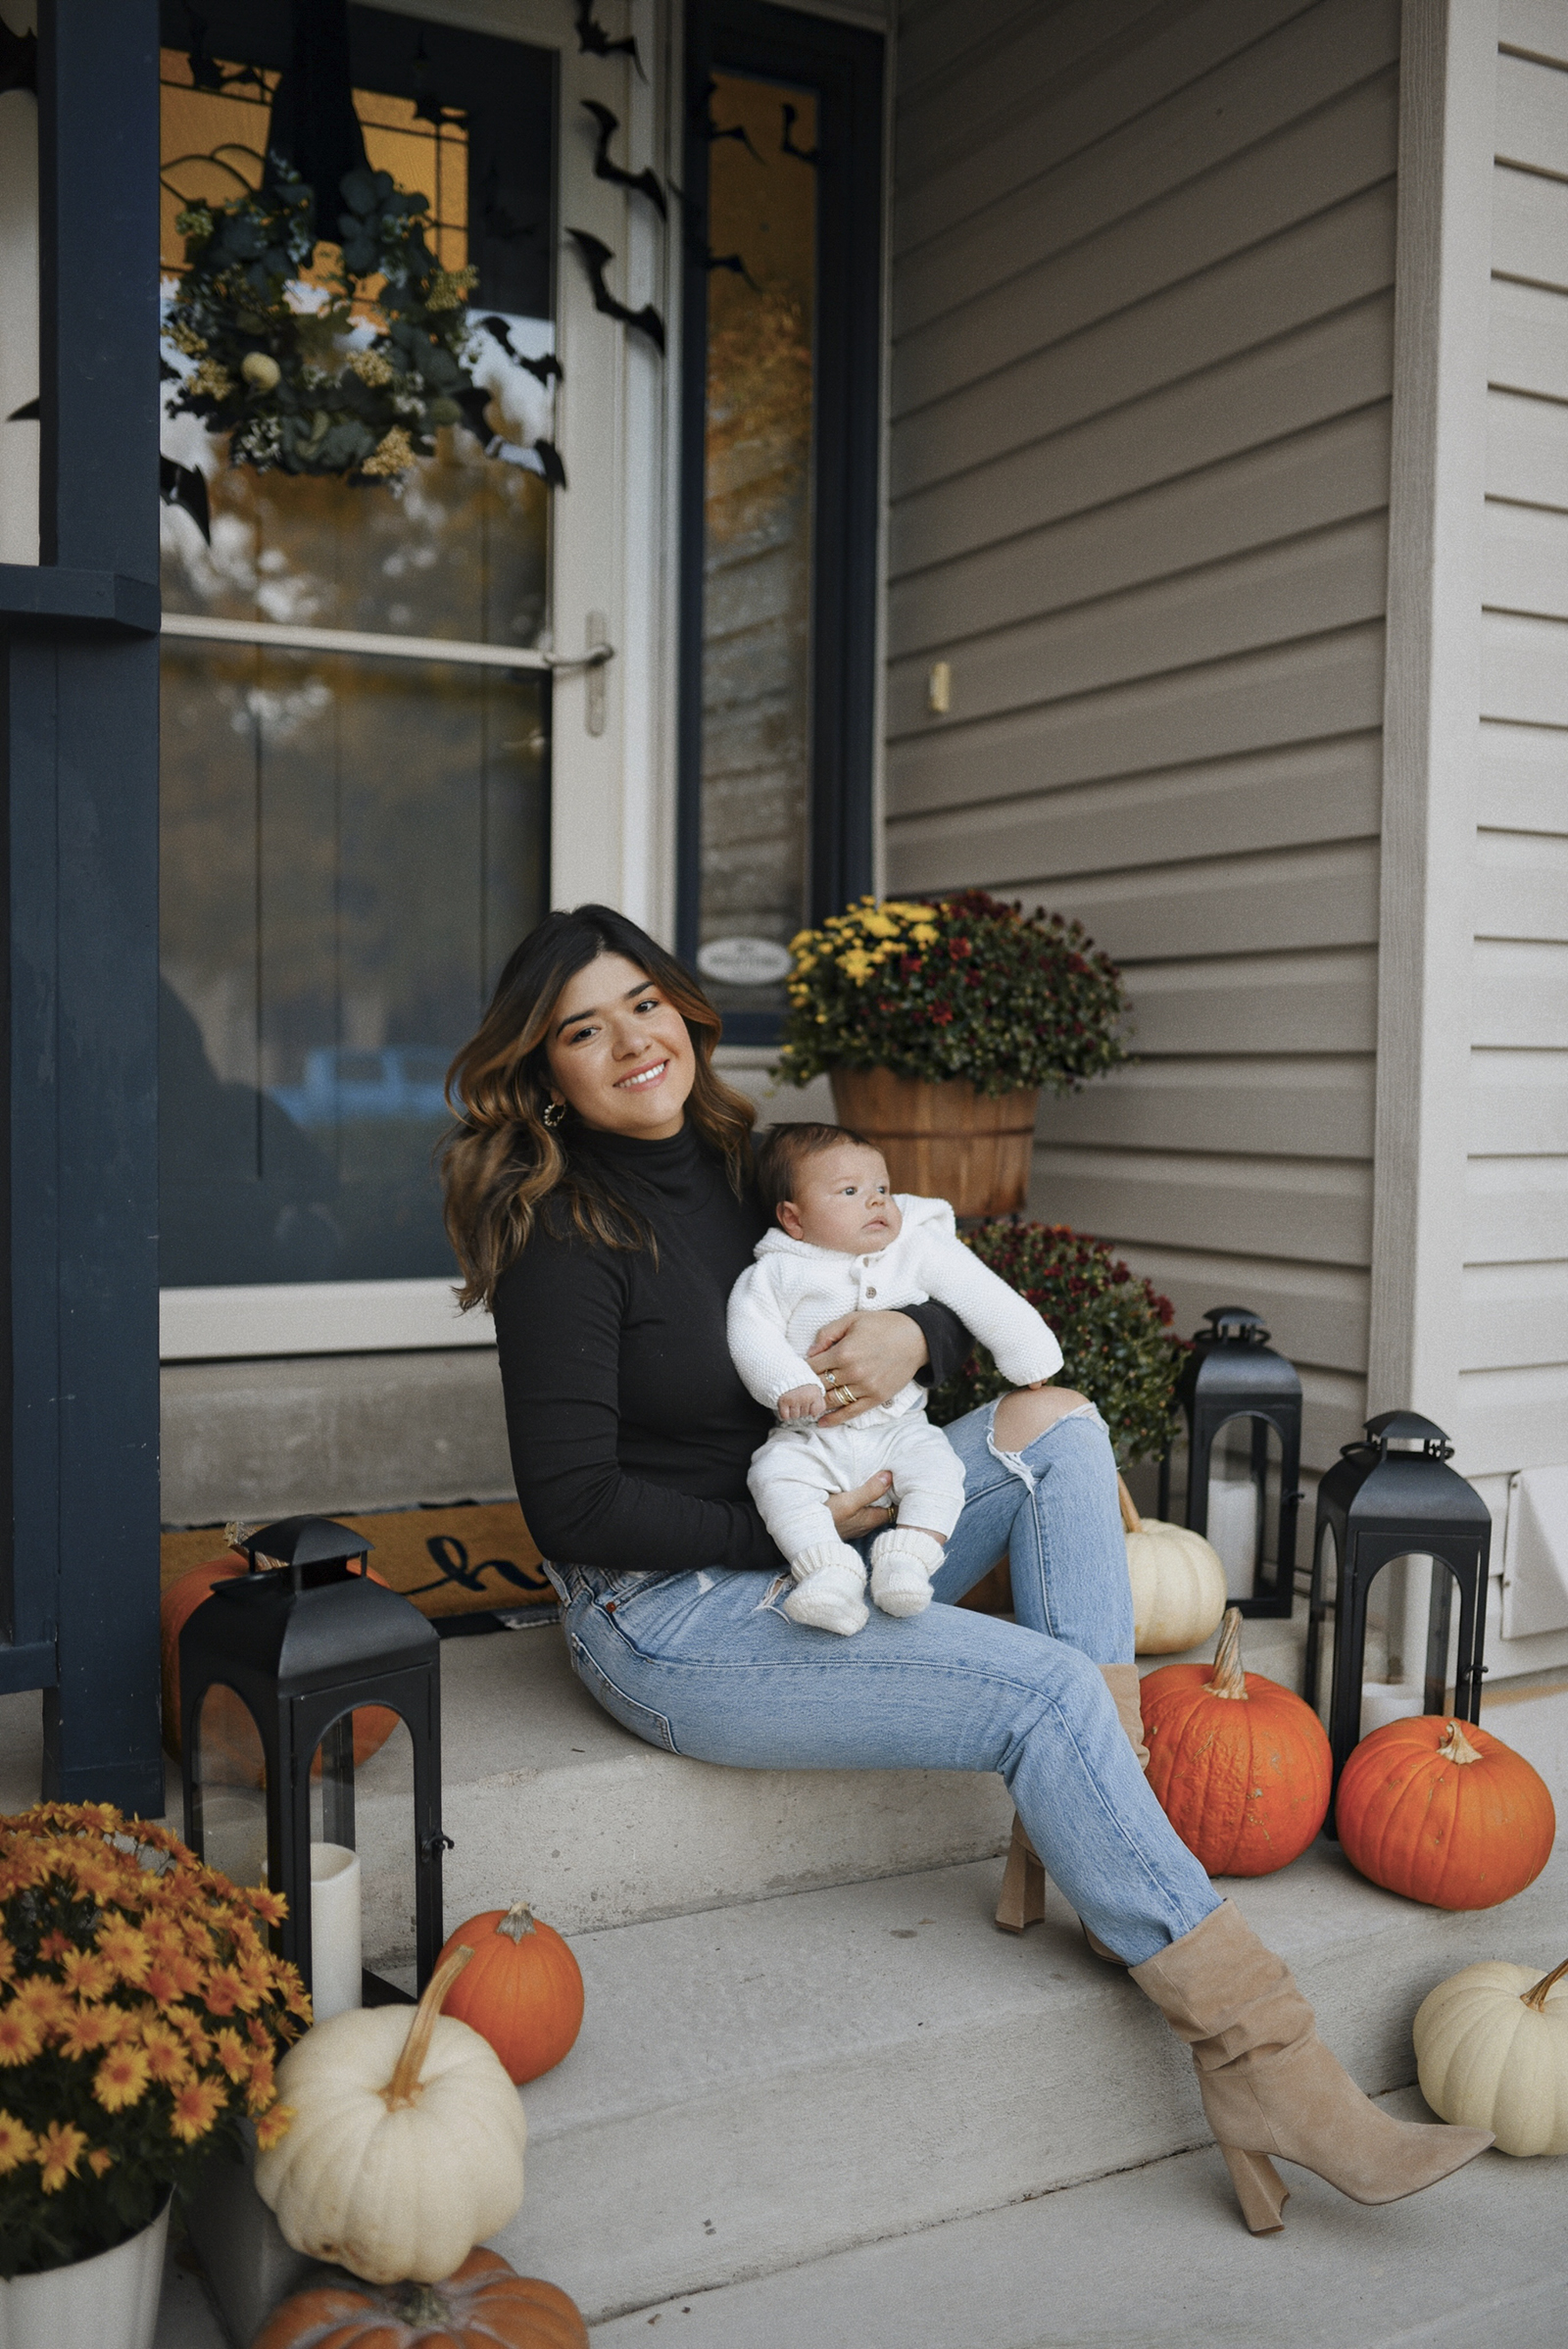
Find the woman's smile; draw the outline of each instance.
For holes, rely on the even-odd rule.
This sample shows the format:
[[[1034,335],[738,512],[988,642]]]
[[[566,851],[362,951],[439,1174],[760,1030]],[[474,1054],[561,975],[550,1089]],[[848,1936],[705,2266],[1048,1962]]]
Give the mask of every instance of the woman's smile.
[[[618,1081],[618,1089],[624,1090],[650,1087],[662,1080],[669,1064],[667,1056]]]

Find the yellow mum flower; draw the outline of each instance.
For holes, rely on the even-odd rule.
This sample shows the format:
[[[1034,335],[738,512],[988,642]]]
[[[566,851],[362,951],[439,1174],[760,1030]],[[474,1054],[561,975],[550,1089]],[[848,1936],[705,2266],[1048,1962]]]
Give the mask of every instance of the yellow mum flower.
[[[193,2143],[210,2131],[225,2102],[224,2091],[215,2083],[196,2080],[181,2088],[175,2094],[170,2123],[171,2132],[185,2143]]]
[[[7,2175],[23,2163],[35,2157],[36,2142],[30,2130],[6,2110],[0,2110],[0,2177]]]
[[[120,2111],[138,2102],[147,2085],[149,2074],[148,2058],[142,2048],[122,2044],[111,2049],[98,2066],[93,2087],[94,2096],[107,2112]]]
[[[0,2012],[0,2067],[19,2067],[31,2061],[41,2046],[42,2034],[36,2018],[24,2010],[19,2011],[14,2005]]]
[[[99,1952],[121,1980],[134,1986],[139,1985],[145,1981],[152,1962],[152,1952],[142,1933],[122,1918],[111,1918],[100,1927],[96,1938]]]
[[[82,2152],[88,2143],[85,2133],[70,2125],[54,2122],[37,2141],[33,2157],[42,2168],[42,2191],[47,2194],[59,2191],[75,2172]]]
[[[113,2166],[114,2156],[107,2149],[99,2148],[92,2151],[88,2156],[88,2165],[96,2177],[102,2178],[109,2168]]]
[[[256,2135],[259,2148],[264,2151],[272,2149],[286,2134],[294,2117],[294,2109],[284,2104],[275,2104],[267,2114],[256,2122]]]
[[[862,985],[875,966],[871,957],[863,949],[852,948],[838,956],[838,966],[855,985]]]
[[[361,472],[368,477],[376,478],[395,476],[408,469],[415,462],[416,453],[407,431],[399,424],[389,429],[370,456],[363,462]]]
[[[865,917],[862,925],[865,931],[880,939],[892,939],[898,936],[897,924],[888,918],[885,911],[870,914]]]

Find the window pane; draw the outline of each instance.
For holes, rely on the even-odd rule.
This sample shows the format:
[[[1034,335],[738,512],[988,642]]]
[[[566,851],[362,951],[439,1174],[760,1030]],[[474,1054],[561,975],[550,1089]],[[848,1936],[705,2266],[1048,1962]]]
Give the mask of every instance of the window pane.
[[[547,689],[542,681],[447,665],[173,644],[165,648],[162,915],[162,1279],[165,1286],[441,1276],[452,1269],[429,1154],[447,1123],[439,1090],[447,1061],[473,1027],[507,954],[546,906]]]
[[[728,73],[714,77],[710,116],[720,132],[744,128],[746,138],[719,136],[711,144],[709,239],[715,261],[709,279],[705,499],[700,964],[715,1003],[726,1009],[770,1011],[784,1006],[777,952],[807,919],[810,708],[809,650],[817,178],[808,157],[817,144],[814,94]]]

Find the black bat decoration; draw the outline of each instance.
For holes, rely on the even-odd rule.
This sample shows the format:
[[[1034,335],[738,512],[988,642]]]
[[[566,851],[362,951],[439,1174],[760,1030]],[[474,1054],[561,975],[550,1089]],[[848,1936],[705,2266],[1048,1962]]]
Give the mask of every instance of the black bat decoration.
[[[760,163],[763,162],[743,122],[721,128],[713,122],[711,109],[712,101],[718,90],[717,81],[710,80],[706,90],[702,115],[699,120],[699,129],[710,144],[727,140],[736,140]]]
[[[547,485],[564,489],[567,488],[567,479],[564,463],[555,444],[547,440],[538,440],[532,446],[532,452],[541,462],[541,469]]]
[[[552,353],[537,360],[527,358],[517,351],[512,342],[506,318],[491,315],[477,321],[502,347],[514,364],[523,368],[542,384],[546,384],[553,378],[564,381],[564,370],[560,362]]]
[[[629,55],[641,78],[647,80],[635,38],[629,35],[612,41],[606,28],[598,23],[594,12],[596,0],[575,0],[574,22],[579,43],[579,54],[590,54],[606,58],[619,54]]]
[[[41,420],[41,413],[40,396],[35,396],[32,400],[20,407],[7,417],[6,421],[32,420]]]
[[[160,495],[163,503],[186,512],[195,523],[207,543],[211,544],[209,500],[206,479],[199,469],[183,466],[165,456],[160,456]]]
[[[786,101],[782,104],[783,122],[780,151],[797,159],[809,166],[815,166],[819,157],[819,146],[807,150],[795,143],[794,128],[799,118],[797,109],[793,103]]]
[[[253,66],[241,66],[231,73],[224,71],[209,54],[207,44],[211,23],[187,1],[186,14],[189,44],[187,59],[193,87],[214,94],[235,84],[252,84],[263,95],[267,95],[266,84],[259,70]]]
[[[567,233],[578,247],[592,283],[596,309],[603,315],[621,321],[646,335],[662,354],[665,349],[665,323],[652,303],[635,312],[615,298],[609,290],[605,275],[607,266],[615,256],[600,239],[582,231],[568,228]]]
[[[35,32],[18,34],[0,20],[0,94],[14,90],[37,91],[37,38]]]
[[[701,253],[703,264],[708,272],[728,271],[741,277],[754,291],[760,292],[760,287],[751,273],[739,252],[721,256],[713,254],[710,249],[704,248]]]
[[[667,205],[663,189],[651,167],[635,174],[611,161],[609,151],[612,139],[620,126],[618,118],[607,107],[597,101],[583,100],[582,105],[595,119],[599,126],[593,173],[597,178],[640,193],[656,206],[662,217],[667,219]]]

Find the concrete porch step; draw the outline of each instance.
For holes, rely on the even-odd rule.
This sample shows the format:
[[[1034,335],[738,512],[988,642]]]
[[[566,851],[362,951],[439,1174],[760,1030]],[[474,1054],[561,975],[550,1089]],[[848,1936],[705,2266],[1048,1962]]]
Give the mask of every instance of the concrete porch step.
[[[1291,2189],[1284,2233],[1254,2240],[1242,2227],[1220,2155],[1210,2146],[1017,2205],[837,2254],[764,2278],[670,2299],[593,2327],[593,2349],[629,2349],[654,2339],[664,2349],[1557,2349],[1568,2300],[1568,2239],[1562,2227],[1563,2162],[1513,2162],[1494,2151],[1430,2192],[1383,2209],[1359,2209],[1300,2169],[1285,2171]],[[1400,2089],[1384,2101],[1401,2119],[1431,2118],[1417,2091]]]
[[[1057,1895],[1047,1924],[1015,1941],[990,1924],[1000,1871],[989,1861],[583,1934],[573,1942],[587,1982],[587,2021],[573,2055],[523,2093],[530,2133],[528,2199],[497,2244],[515,2265],[564,2284],[594,2322],[1126,2171],[1207,2139],[1188,2060],[1134,1985],[1091,1957]],[[1368,1885],[1323,1841],[1288,1872],[1224,1887],[1296,1970],[1335,2051],[1374,2093],[1412,2081],[1411,2020],[1425,1992],[1462,1965],[1499,1954],[1547,1968],[1568,1944],[1568,1852],[1504,1911],[1456,1916],[1416,1907]]]

